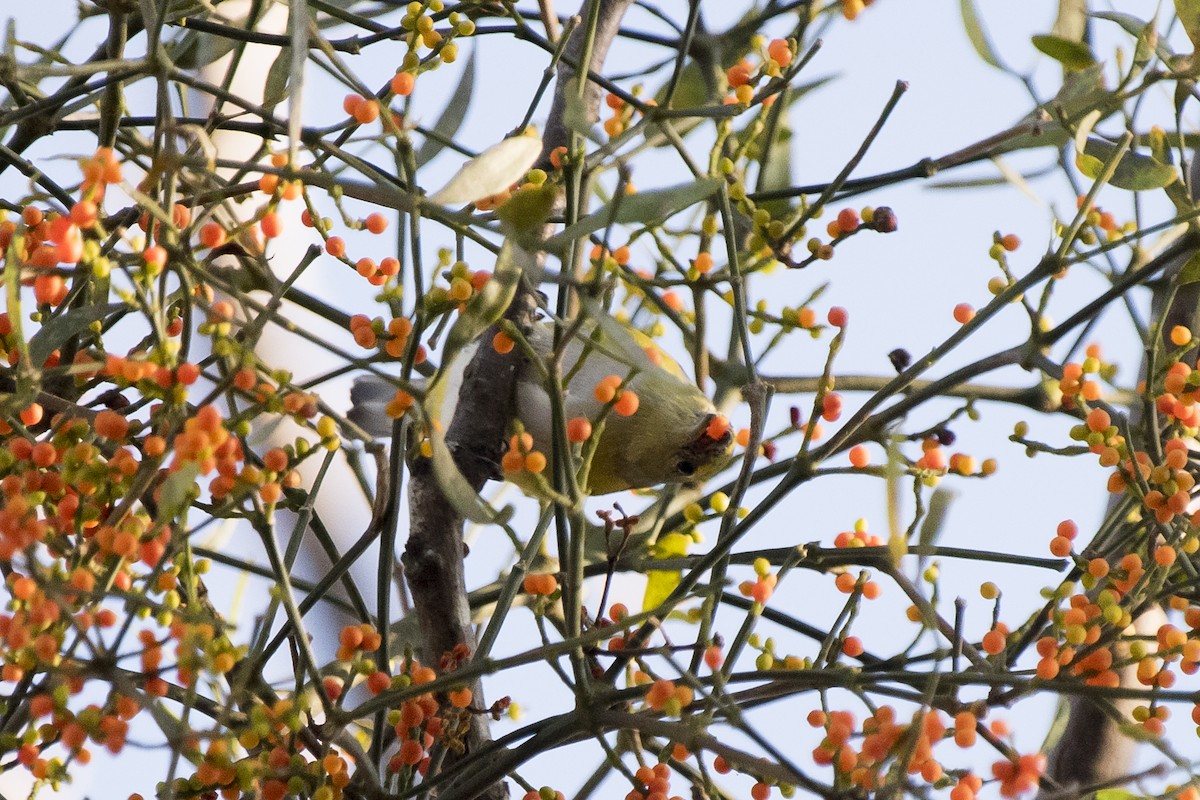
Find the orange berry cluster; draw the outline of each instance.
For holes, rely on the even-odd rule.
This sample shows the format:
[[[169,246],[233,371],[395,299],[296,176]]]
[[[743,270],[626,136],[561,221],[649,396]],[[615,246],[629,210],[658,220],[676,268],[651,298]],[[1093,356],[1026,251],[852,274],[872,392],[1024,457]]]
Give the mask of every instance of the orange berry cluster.
[[[537,790],[531,790],[527,792],[522,796],[522,800],[565,800],[565,795],[560,791],[554,789],[548,786],[544,786]]]
[[[354,314],[350,320],[350,330],[356,342],[362,348],[372,348],[378,346],[382,338],[382,349],[390,358],[401,359],[405,355],[413,328],[411,321],[405,317],[395,317],[385,324],[382,318],[377,317],[372,319],[362,314]],[[414,363],[421,364],[427,356],[423,345],[418,345],[414,355]]]
[[[1087,349],[1087,356],[1083,362],[1069,362],[1063,366],[1063,375],[1058,385],[1063,397],[1062,401],[1064,408],[1068,409],[1085,407],[1087,403],[1094,403],[1102,398],[1102,386],[1097,379],[1112,374],[1113,366],[1102,362],[1099,345],[1091,344]]]
[[[770,571],[770,563],[767,559],[759,557],[754,561],[754,568],[757,579],[742,581],[739,585],[739,592],[744,596],[752,598],[757,604],[764,605],[770,599],[777,584],[778,576]]]
[[[443,275],[449,281],[448,286],[433,286],[425,296],[425,305],[432,313],[441,313],[454,308],[462,310],[470,299],[481,290],[491,277],[492,273],[486,270],[470,270],[466,263],[458,261]]]
[[[848,207],[840,210],[832,221],[827,224],[826,233],[831,240],[827,243],[814,235],[805,242],[809,255],[807,259],[796,266],[805,266],[817,260],[827,261],[834,257],[836,245],[862,230],[872,230],[879,233],[891,233],[896,231],[898,227],[897,217],[890,207],[865,207],[858,211]]]
[[[339,634],[339,647],[336,654],[336,658],[341,661],[352,661],[361,654],[373,653],[381,646],[381,636],[371,624],[364,623],[359,625],[346,625]]]
[[[668,716],[680,716],[684,708],[690,705],[694,699],[694,693],[691,688],[668,679],[652,679],[643,672],[636,672],[635,677],[635,683],[641,684],[649,682],[649,686],[644,697],[645,704],[649,708],[661,712]]]
[[[510,439],[508,449],[501,459],[501,467],[505,473],[510,474],[526,471],[533,474],[541,474],[548,464],[545,455],[535,449],[532,435],[523,431],[520,435],[513,435]]]
[[[613,411],[620,416],[625,417],[631,416],[636,413],[640,405],[640,400],[637,394],[631,390],[624,388],[624,380],[621,376],[613,374],[602,378],[597,384],[594,390],[594,395],[597,401],[604,404],[612,404]]]
[[[634,107],[626,103],[624,99],[617,95],[610,93],[605,96],[605,106],[612,111],[612,116],[604,120],[603,127],[606,134],[611,138],[617,137],[627,129],[633,117]]]
[[[427,692],[405,699],[398,709],[393,710],[388,717],[400,742],[399,750],[389,761],[389,770],[410,776],[414,774],[424,775],[429,767],[429,750],[440,739],[453,749],[462,733],[473,697],[472,691],[463,685],[446,691],[446,700],[448,707],[444,710],[432,692]],[[410,660],[395,683],[402,687],[426,685],[437,678],[435,670]],[[444,654],[442,667],[444,672],[452,671],[471,656],[469,649],[460,643],[453,651]],[[509,703],[506,697],[493,706],[492,712],[497,713]]]
[[[782,71],[792,63],[795,53],[793,43],[783,39],[774,39],[759,49],[761,61],[757,66],[745,57],[729,68],[726,72],[726,79],[733,93],[724,100],[726,104],[738,103],[747,106],[753,101],[755,94],[755,86],[766,78],[776,78],[782,75]],[[774,102],[775,94],[763,99],[763,105],[768,106]]]
[[[670,783],[671,771],[669,765],[665,763],[658,763],[653,766],[645,765],[639,767],[634,774],[634,778],[640,786],[633,789],[625,796],[625,800],[682,800],[682,798],[670,794]],[[683,752],[686,759],[686,747]]]
[[[1099,206],[1094,206],[1089,209],[1084,223],[1090,228],[1098,228],[1107,241],[1119,240],[1127,231],[1136,229],[1136,224],[1133,220],[1123,225],[1119,224],[1112,213],[1104,210]],[[1095,242],[1095,238],[1090,230],[1085,230],[1081,235],[1081,241],[1085,244],[1091,244]],[[1082,207],[1087,198],[1081,194],[1077,198],[1077,209]]]
[[[879,787],[889,760],[908,754],[905,771],[911,775],[919,775],[930,784],[941,781],[945,773],[942,766],[933,753],[933,747],[945,738],[947,727],[940,712],[934,710],[916,711],[910,724],[897,723],[895,710],[885,704],[864,721],[860,732],[856,730],[855,716],[850,712],[837,710],[829,712],[814,710],[808,714],[807,721],[813,728],[825,728],[825,738],[814,750],[812,756],[815,763],[832,766],[838,774],[848,779],[851,784],[869,791]],[[861,734],[861,746],[856,749],[851,740]],[[910,741],[915,731],[915,745]]]
[[[1045,772],[1047,764],[1046,756],[1041,753],[1032,753],[1020,756],[1015,761],[1003,760],[995,762],[992,766],[993,777],[1000,781],[999,794],[1005,798],[1012,798],[1031,791],[1037,787],[1040,779]]]
[[[1194,435],[1200,428],[1200,406],[1197,402],[1200,385],[1200,373],[1184,362],[1176,361],[1169,366],[1163,380],[1163,392],[1155,397],[1155,408],[1170,421],[1179,425],[1184,435]]]
[[[842,594],[849,594],[857,589],[861,589],[861,594],[865,599],[872,600],[878,598],[882,591],[878,583],[867,579],[871,573],[867,571],[863,571],[857,576],[849,572],[844,572],[837,575],[835,579],[835,586]],[[872,539],[878,539],[878,537],[871,536]],[[854,545],[841,545],[845,546],[856,546]]]

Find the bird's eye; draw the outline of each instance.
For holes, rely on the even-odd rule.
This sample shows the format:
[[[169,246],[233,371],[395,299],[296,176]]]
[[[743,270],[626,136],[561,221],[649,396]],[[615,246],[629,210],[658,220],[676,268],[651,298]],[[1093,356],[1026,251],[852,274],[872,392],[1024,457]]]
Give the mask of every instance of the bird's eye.
[[[697,468],[691,461],[683,460],[676,463],[676,470],[681,474],[687,476],[693,475]]]

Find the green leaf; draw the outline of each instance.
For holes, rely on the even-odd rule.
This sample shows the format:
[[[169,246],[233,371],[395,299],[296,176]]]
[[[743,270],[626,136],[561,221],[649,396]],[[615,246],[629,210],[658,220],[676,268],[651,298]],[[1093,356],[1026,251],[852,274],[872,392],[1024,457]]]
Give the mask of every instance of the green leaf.
[[[505,240],[497,257],[492,276],[471,299],[455,321],[447,337],[443,352],[443,365],[433,383],[438,382],[448,371],[462,349],[479,337],[484,331],[501,317],[511,301],[516,289],[522,270],[529,255],[510,240]]]
[[[563,116],[563,123],[567,129],[591,141],[600,141],[592,129],[593,125],[589,118],[586,106],[578,90],[578,79],[574,78],[568,84],[565,94],[566,99]]]
[[[523,178],[542,152],[542,140],[531,127],[520,134],[503,139],[464,164],[441,189],[429,196],[428,201],[441,205],[446,205],[471,203],[506,190]]]
[[[976,11],[973,0],[960,0],[960,9],[966,34],[977,53],[984,62],[998,69],[1009,71],[1001,62],[993,49]]]
[[[125,304],[118,303],[98,306],[84,306],[71,309],[49,320],[34,334],[29,343],[30,363],[39,367],[51,353],[62,346],[68,339],[81,333],[93,323],[128,308]]]
[[[1133,800],[1144,796],[1119,788],[1110,788],[1096,791],[1093,796],[1093,800]]]
[[[1133,15],[1116,12],[1090,12],[1090,16],[1116,23],[1131,36],[1137,38],[1135,60],[1141,56],[1141,50],[1153,44],[1153,50],[1161,61],[1170,61],[1174,56],[1166,41],[1155,34],[1155,21],[1147,22]]]
[[[1069,71],[1076,71],[1085,69],[1097,63],[1096,59],[1090,48],[1083,43],[1050,35],[1035,35],[1031,38],[1036,49],[1059,62]]]
[[[680,211],[705,200],[715,193],[721,184],[723,178],[706,178],[677,186],[620,197],[560,232],[545,242],[546,249],[556,251],[569,245],[572,241],[587,236],[612,224],[649,224],[661,221]]]
[[[1179,272],[1177,280],[1180,286],[1192,283],[1200,282],[1200,253],[1194,253],[1183,266]]]
[[[919,530],[918,537],[919,544],[923,546],[930,546],[934,545],[944,530],[946,515],[950,505],[956,497],[956,492],[938,487],[933,493],[929,500],[928,510]]]
[[[449,377],[462,371],[454,366],[459,358],[470,358],[474,350],[468,350],[483,332],[501,317],[511,301],[526,261],[532,256],[506,239],[497,258],[492,278],[474,295],[451,328],[445,343],[441,368],[431,381],[426,397],[425,412],[429,425],[429,436],[434,474],[447,501],[464,519],[483,524],[495,522],[500,514],[481,498],[461,474],[445,441],[445,432],[451,420],[442,418],[442,400],[446,399],[450,408],[455,406],[457,397],[445,397],[447,392],[460,390]]]
[[[437,137],[427,137],[415,154],[415,162],[418,167],[425,165],[444,149],[446,141],[452,140],[457,134],[465,118],[473,96],[476,73],[476,51],[473,49],[465,65],[464,71],[445,108],[432,129]]]
[[[157,514],[157,521],[162,524],[167,524],[179,518],[186,510],[193,498],[196,487],[195,481],[199,474],[199,464],[193,461],[186,461],[163,482],[159,495]]]
[[[771,191],[785,189],[793,185],[791,144],[793,136],[787,117],[781,108],[776,125],[775,135],[759,158],[761,171],[755,191]],[[759,206],[770,212],[773,218],[785,218],[791,209],[787,197],[778,200],[762,202]]]
[[[1130,151],[1125,153],[1115,171],[1109,183],[1115,187],[1131,191],[1145,191],[1163,188],[1175,182],[1179,177],[1179,171],[1175,166],[1162,163],[1150,156]],[[1101,165],[1108,162],[1117,151],[1116,145],[1091,137],[1087,142],[1080,158],[1097,162]]]
[[[436,428],[431,428],[429,439],[432,451],[432,462],[436,480],[445,498],[461,517],[469,521],[481,524],[489,524],[497,520],[500,516],[499,512],[483,500],[460,472],[446,443],[444,433]]]
[[[682,574],[680,570],[647,570],[647,584],[644,595],[642,610],[647,611],[656,608],[666,600],[679,584]],[[677,532],[673,532],[660,537],[653,547],[653,559],[658,560],[667,560],[686,556],[692,540],[690,536]]]
[[[271,109],[287,97],[293,51],[291,47],[282,47],[269,68],[265,80],[262,106],[267,109]]]
[[[1173,0],[1177,16],[1194,49],[1200,46],[1200,0]]]

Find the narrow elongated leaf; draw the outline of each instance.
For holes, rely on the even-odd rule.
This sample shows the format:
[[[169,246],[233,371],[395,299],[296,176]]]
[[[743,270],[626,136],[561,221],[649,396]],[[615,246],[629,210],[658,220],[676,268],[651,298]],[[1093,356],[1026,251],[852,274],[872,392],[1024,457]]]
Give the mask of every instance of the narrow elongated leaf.
[[[1110,181],[1111,185],[1130,191],[1145,191],[1163,188],[1175,182],[1179,177],[1179,171],[1175,166],[1162,163],[1150,156],[1130,151],[1125,153],[1118,165]],[[1116,151],[1116,145],[1092,137],[1084,147],[1084,156],[1102,165],[1110,159]]]
[[[1194,49],[1200,46],[1200,0],[1173,0],[1177,16],[1188,37],[1192,43]]]
[[[435,382],[447,371],[462,349],[474,340],[501,317],[511,301],[523,268],[531,257],[510,240],[505,240],[498,255],[492,276],[472,298],[451,327],[443,352],[443,366]]]
[[[1035,35],[1031,38],[1036,49],[1059,62],[1068,70],[1075,71],[1084,69],[1097,63],[1095,56],[1087,45],[1079,42],[1051,35]]]
[[[29,345],[30,358],[33,365],[40,366],[51,353],[63,345],[68,339],[81,333],[93,323],[129,307],[123,304],[118,303],[98,306],[85,306],[71,309],[50,320],[39,329],[30,340]]]
[[[984,62],[998,69],[1008,71],[995,53],[978,16],[973,0],[960,0],[960,9],[965,31],[972,45],[977,53]]]
[[[938,487],[933,493],[929,500],[928,510],[919,530],[918,535],[918,541],[921,546],[926,547],[935,545],[945,528],[946,516],[950,505],[956,497],[956,492]]]
[[[1192,255],[1180,270],[1179,275],[1177,279],[1180,285],[1184,285],[1197,282],[1200,282],[1200,252]]]
[[[447,500],[460,516],[469,521],[481,524],[489,524],[497,520],[500,514],[480,497],[470,485],[459,470],[445,441],[444,433],[435,429],[430,432],[429,439],[432,451],[432,460],[435,476],[439,487]]]
[[[495,522],[499,513],[481,498],[461,474],[445,441],[445,432],[450,422],[461,384],[454,376],[461,376],[463,365],[456,362],[471,357],[471,346],[486,329],[500,318],[511,301],[528,255],[507,239],[498,256],[493,275],[462,311],[449,332],[443,351],[442,367],[432,381],[426,399],[426,418],[429,422],[429,436],[435,477],[447,500],[464,519],[483,524]]]
[[[464,71],[444,110],[432,129],[439,138],[427,137],[415,154],[416,165],[420,167],[428,163],[445,148],[444,141],[453,139],[457,134],[465,118],[473,96],[476,73],[476,51],[473,49],[464,67]]]
[[[289,47],[282,47],[269,68],[265,80],[263,98],[263,107],[269,110],[286,98],[288,94],[290,72],[293,50]]]
[[[163,482],[159,496],[157,512],[159,522],[165,524],[181,515],[190,503],[192,499],[196,479],[199,474],[199,465],[193,461],[183,462],[178,470],[173,473]]]
[[[717,191],[721,183],[722,178],[708,178],[664,189],[644,192],[629,196],[620,197],[560,232],[545,243],[548,250],[558,250],[576,239],[589,235],[614,223],[625,224],[647,224],[663,220],[680,211],[705,200]]]
[[[471,203],[506,190],[525,176],[542,151],[542,141],[535,133],[531,135],[527,133],[507,138],[490,147],[478,156],[464,164],[443,188],[429,197],[429,201],[442,205]]]
[[[1138,48],[1142,47],[1143,38],[1149,43],[1149,38],[1146,32],[1154,30],[1154,21],[1147,22],[1133,15],[1117,12],[1097,11],[1089,13],[1092,17],[1113,22],[1117,24],[1130,35],[1138,39]],[[1154,51],[1160,60],[1167,61],[1173,58],[1173,52],[1163,38],[1154,36]]]

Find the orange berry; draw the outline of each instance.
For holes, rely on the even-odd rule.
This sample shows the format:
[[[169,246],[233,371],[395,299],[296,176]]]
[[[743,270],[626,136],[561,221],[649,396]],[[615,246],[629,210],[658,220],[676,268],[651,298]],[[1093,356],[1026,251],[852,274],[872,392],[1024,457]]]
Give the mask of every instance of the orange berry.
[[[380,113],[380,109],[378,101],[374,99],[364,100],[357,105],[352,115],[358,124],[368,124],[373,122],[378,119]]]
[[[953,312],[954,319],[961,324],[965,324],[973,319],[975,315],[975,311],[971,305],[966,303],[960,303],[955,306]]]
[[[616,396],[616,391],[622,382],[621,376],[613,375],[608,375],[597,383],[594,391],[594,395],[598,402],[606,404],[613,401]]]
[[[277,212],[273,211],[269,211],[264,214],[259,223],[262,232],[264,237],[270,239],[279,237],[283,230],[283,223]]]
[[[415,87],[415,77],[412,73],[406,72],[399,72],[391,79],[390,88],[393,94],[400,96],[409,96]]]
[[[850,636],[845,639],[842,646],[842,652],[846,655],[853,658],[857,657],[863,654],[864,648],[860,638],[855,636]]]
[[[98,218],[98,209],[97,204],[89,200],[81,200],[73,205],[70,212],[70,218],[72,222],[82,228],[95,224]]]
[[[1057,557],[1065,557],[1069,555],[1071,551],[1071,542],[1064,537],[1056,536],[1051,541],[1049,547],[1050,552]]]
[[[861,222],[857,212],[853,209],[849,208],[845,208],[840,211],[836,218],[837,228],[843,233],[850,233],[858,229]]]
[[[1009,233],[1000,238],[1000,243],[1004,250],[1011,252],[1016,250],[1020,245],[1020,239],[1014,234]]]
[[[789,66],[793,58],[793,54],[786,40],[780,39],[775,39],[769,44],[767,49],[768,55],[772,60],[781,67],[785,67]]]
[[[984,651],[991,655],[998,654],[1004,650],[1006,642],[1006,636],[1000,629],[993,629],[984,635],[981,644]]]
[[[346,248],[345,242],[341,237],[335,236],[330,236],[325,243],[325,249],[328,254],[337,258],[341,258],[345,256]]]
[[[363,98],[357,94],[347,94],[343,100],[343,109],[348,115],[353,116],[360,104],[364,102]]]
[[[364,222],[366,229],[373,234],[381,234],[387,229],[388,222],[387,218],[382,213],[374,212],[368,216]]]
[[[827,316],[827,321],[835,327],[841,328],[848,324],[848,313],[846,308],[836,306],[829,309]]]
[[[638,395],[629,390],[624,390],[614,405],[614,411],[619,415],[625,417],[632,416],[638,410],[640,403]]]
[[[545,455],[538,451],[531,451],[525,457],[524,464],[524,468],[531,473],[538,474],[545,470],[547,463]]]
[[[855,446],[849,451],[848,455],[851,465],[857,468],[863,468],[869,465],[870,461],[870,455],[865,445],[860,444]]]
[[[222,227],[216,222],[209,222],[201,226],[198,234],[201,244],[206,247],[214,248],[224,244],[226,237],[226,233]]]
[[[711,254],[707,252],[700,252],[692,262],[697,271],[702,274],[706,274],[713,268],[714,264]]]
[[[1086,422],[1089,429],[1094,432],[1104,432],[1111,424],[1111,417],[1103,408],[1093,408],[1087,416]]]
[[[503,355],[512,352],[515,346],[515,342],[508,334],[503,331],[498,331],[494,336],[492,342],[493,347],[496,352]]]
[[[121,441],[127,436],[129,428],[129,421],[123,416],[112,410],[106,409],[99,412],[94,421],[93,426],[97,434],[101,437],[115,441]]]
[[[579,443],[583,442],[590,438],[592,433],[592,426],[589,420],[584,417],[575,417],[567,421],[566,426],[567,439],[572,442]]]
[[[502,470],[506,473],[512,473],[520,471],[524,468],[525,460],[525,456],[517,450],[510,450],[504,454],[501,460],[501,464]]]
[[[44,415],[43,407],[39,403],[34,403],[19,413],[19,417],[23,424],[27,426],[35,425],[41,421]]]
[[[1190,329],[1182,325],[1176,325],[1171,330],[1169,336],[1170,340],[1174,345],[1182,347],[1190,343],[1192,336]]]

